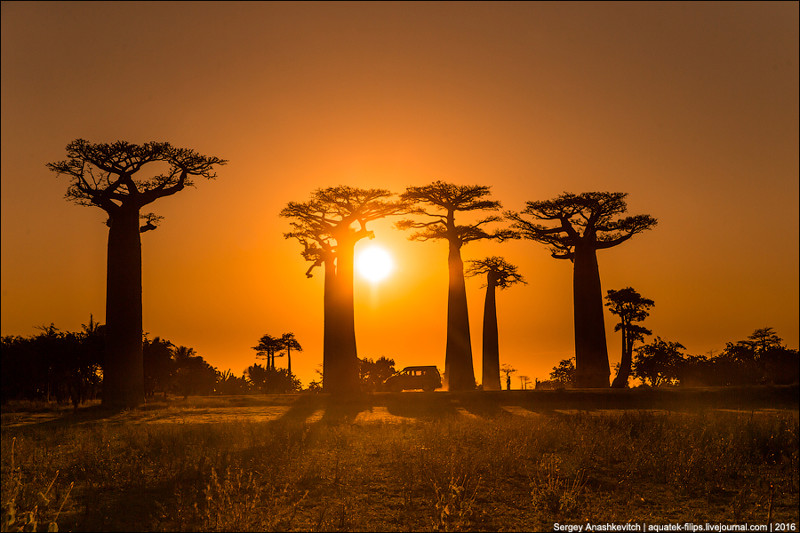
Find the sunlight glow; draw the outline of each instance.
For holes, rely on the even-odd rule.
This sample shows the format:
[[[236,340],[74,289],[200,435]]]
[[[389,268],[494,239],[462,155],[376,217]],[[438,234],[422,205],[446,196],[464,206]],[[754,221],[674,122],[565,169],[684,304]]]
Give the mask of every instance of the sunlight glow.
[[[394,269],[394,263],[389,253],[384,249],[377,246],[372,246],[359,253],[356,262],[357,269],[360,275],[372,283],[376,283],[381,281],[387,277]]]

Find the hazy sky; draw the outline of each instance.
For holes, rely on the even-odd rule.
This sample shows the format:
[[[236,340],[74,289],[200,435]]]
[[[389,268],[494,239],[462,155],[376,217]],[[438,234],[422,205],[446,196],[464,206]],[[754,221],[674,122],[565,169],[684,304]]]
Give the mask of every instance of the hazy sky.
[[[252,348],[263,334],[293,331],[306,351],[293,356],[293,368],[306,385],[322,361],[322,275],[307,280],[299,244],[282,238],[289,224],[277,214],[290,201],[305,201],[315,188],[341,185],[388,188],[398,192],[439,179],[460,184],[487,184],[506,209],[521,210],[527,200],[544,200],[565,192],[628,191],[629,213],[656,216],[659,226],[599,255],[602,290],[632,286],[656,304],[645,324],[662,338],[683,343],[691,354],[718,351],[761,327],[772,326],[791,348],[798,340],[798,3],[294,3],[224,2],[3,2],[2,12],[2,334],[35,335],[35,326],[52,323],[76,331],[91,315],[104,322],[106,227],[101,209],[76,206],[63,199],[68,181],[49,172],[44,164],[65,158],[65,146],[76,137],[98,142],[159,140],[230,160],[217,178],[150,205],[165,219],[158,230],[143,234],[144,331],[193,348],[213,365],[239,373],[256,359]],[[375,225],[375,241],[393,254],[398,270],[379,286],[356,279],[356,331],[360,357],[392,356],[399,366],[444,363],[448,246],[443,242],[413,243],[388,220]],[[544,246],[526,240],[507,243],[470,243],[462,251],[465,260],[500,254],[516,265],[529,282],[498,293],[500,357],[526,375],[545,379],[554,364],[573,353],[571,263],[552,259]],[[476,377],[479,381],[483,294],[480,280],[467,280]],[[606,313],[611,365],[619,360],[620,341]]]

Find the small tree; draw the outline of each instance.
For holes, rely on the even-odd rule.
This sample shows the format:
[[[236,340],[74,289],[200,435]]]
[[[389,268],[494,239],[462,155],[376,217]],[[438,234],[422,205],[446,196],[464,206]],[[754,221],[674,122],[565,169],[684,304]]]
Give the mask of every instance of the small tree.
[[[511,374],[512,374],[518,371],[508,364],[503,364],[500,369],[505,375],[506,379],[506,383],[507,387],[506,390],[511,390]]]
[[[255,364],[250,366],[245,370],[245,374],[255,390],[259,392],[266,392],[267,372],[266,368],[259,364]]]
[[[214,392],[217,380],[217,370],[196,353],[193,348],[181,346],[174,349],[173,355],[175,372],[174,370],[173,387],[175,391],[186,399],[189,395],[208,395]]]
[[[641,215],[615,218],[627,211],[625,199],[628,193],[591,192],[578,195],[565,193],[552,200],[528,202],[525,210],[520,213],[507,212],[506,216],[513,222],[512,227],[523,237],[549,246],[553,258],[568,259],[573,263],[573,286],[576,368],[575,384],[580,387],[608,387],[610,374],[604,326],[602,294],[596,251],[613,247],[628,240],[634,235],[654,227],[658,221],[649,215]],[[544,226],[539,222],[549,222],[552,226]]]
[[[611,313],[620,317],[620,322],[615,325],[615,331],[622,331],[622,353],[617,375],[611,386],[619,389],[627,387],[631,370],[633,346],[635,342],[644,340],[644,336],[652,334],[650,330],[633,323],[642,321],[649,316],[648,310],[655,305],[652,299],[643,298],[637,291],[629,287],[619,290],[607,290],[606,305]]]
[[[495,288],[505,289],[517,283],[526,283],[521,275],[517,273],[517,267],[507,262],[501,257],[494,256],[479,260],[469,261],[469,266],[466,272],[467,277],[486,274],[486,292],[483,321],[482,382],[483,390],[501,390],[500,379],[499,346]]]
[[[448,297],[447,332],[445,363],[444,388],[453,391],[474,389],[475,385],[463,263],[460,249],[469,242],[485,239],[500,239],[510,237],[507,231],[486,232],[485,225],[502,220],[500,216],[489,216],[467,225],[456,223],[456,212],[497,211],[501,206],[500,202],[487,199],[490,195],[490,186],[461,186],[436,180],[433,184],[420,187],[408,187],[402,198],[419,206],[416,213],[427,218],[421,221],[403,220],[396,225],[400,229],[418,229],[409,239],[418,241],[447,240],[449,249],[448,256],[449,282]]]
[[[635,349],[637,355],[633,363],[632,373],[634,377],[639,378],[643,384],[647,384],[653,387],[669,384],[676,384],[680,378],[680,370],[684,362],[685,354],[681,351],[686,349],[681,343],[664,341],[659,336],[652,342]]]
[[[360,367],[359,374],[363,389],[367,391],[382,391],[384,386],[384,381],[395,373],[395,360],[382,356],[374,361],[369,358],[360,359]]]
[[[574,382],[575,370],[574,358],[568,358],[560,361],[558,365],[554,367],[550,374],[550,379],[564,385],[569,385]]]
[[[773,328],[769,327],[756,329],[753,334],[749,335],[746,341],[742,341],[743,343],[752,348],[753,352],[758,356],[762,355],[772,349],[782,348],[782,340],[775,332]]]
[[[151,342],[145,335],[143,343],[144,379],[146,397],[150,398],[154,396],[157,391],[162,393],[166,399],[167,392],[171,386],[175,371],[175,364],[173,358],[175,346],[169,341],[156,336]]]
[[[142,215],[140,209],[160,198],[174,194],[191,185],[193,177],[215,178],[213,167],[227,163],[219,158],[200,155],[192,150],[172,147],[169,143],[153,142],[137,145],[122,141],[94,144],[79,138],[66,146],[67,160],[46,164],[50,170],[71,179],[65,198],[80,205],[98,207],[108,215],[107,224],[109,228],[107,268],[106,315],[106,359],[104,367],[103,404],[118,407],[136,406],[144,402],[141,243],[140,234],[156,228],[155,224],[160,218],[151,213]],[[160,166],[163,171],[142,179],[140,172],[146,165],[148,169]],[[147,222],[140,227],[141,218]]]
[[[234,375],[230,369],[223,372],[218,372],[216,391],[223,395],[232,395],[247,394],[250,390],[250,385],[244,374],[241,377]]]

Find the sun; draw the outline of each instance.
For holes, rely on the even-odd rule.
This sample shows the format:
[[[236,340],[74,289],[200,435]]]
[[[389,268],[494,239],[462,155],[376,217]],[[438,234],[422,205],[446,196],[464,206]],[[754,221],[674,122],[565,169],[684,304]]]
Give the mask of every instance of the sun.
[[[362,277],[373,283],[379,282],[386,278],[394,270],[394,263],[390,254],[383,248],[376,246],[372,246],[359,253],[356,262],[356,266],[359,273]]]

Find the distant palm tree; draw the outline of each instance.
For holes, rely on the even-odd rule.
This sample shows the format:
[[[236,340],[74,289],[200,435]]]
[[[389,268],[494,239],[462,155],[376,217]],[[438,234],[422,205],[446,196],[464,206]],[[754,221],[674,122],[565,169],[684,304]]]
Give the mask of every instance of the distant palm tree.
[[[197,355],[194,349],[189,347],[183,346],[179,346],[174,349],[173,354],[174,360],[179,364],[187,361]]]
[[[287,370],[290,377],[292,375],[291,364],[291,350],[293,349],[299,352],[303,350],[301,346],[295,337],[294,333],[290,332],[288,333],[284,333],[280,339],[281,344],[283,348],[287,350]]]

